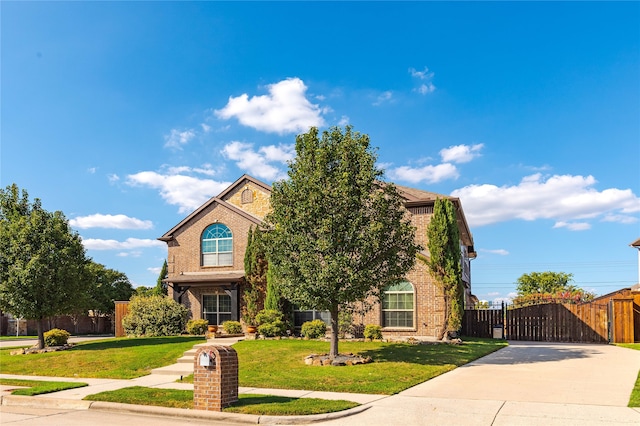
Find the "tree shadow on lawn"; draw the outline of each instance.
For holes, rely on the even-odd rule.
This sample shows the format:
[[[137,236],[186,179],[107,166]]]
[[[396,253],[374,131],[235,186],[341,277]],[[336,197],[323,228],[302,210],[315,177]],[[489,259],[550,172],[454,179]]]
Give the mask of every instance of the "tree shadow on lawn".
[[[374,362],[400,362],[416,364],[437,366],[452,365],[460,366],[487,354],[485,351],[479,351],[476,345],[462,343],[457,345],[440,343],[438,344],[422,344],[418,345],[402,344],[388,344],[376,349],[372,349],[359,352],[360,356],[368,356],[372,358]]]
[[[123,338],[104,341],[91,342],[93,341],[80,342],[70,350],[78,350],[87,351],[111,349],[118,349],[135,347],[152,346],[171,344],[176,344],[192,342],[193,344],[206,342],[203,337],[183,336],[172,336],[168,337],[128,338]]]

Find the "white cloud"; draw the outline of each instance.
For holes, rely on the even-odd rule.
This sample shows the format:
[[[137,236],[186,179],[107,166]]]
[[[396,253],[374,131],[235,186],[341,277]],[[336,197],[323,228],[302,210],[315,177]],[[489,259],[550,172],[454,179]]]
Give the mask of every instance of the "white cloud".
[[[116,254],[117,257],[141,257],[143,253],[143,252],[138,250],[134,250],[134,251],[125,252],[121,252]]]
[[[118,182],[120,178],[119,177],[117,174],[110,174],[108,177],[108,179],[110,183],[114,183]]]
[[[172,129],[170,134],[164,136],[165,140],[165,147],[173,148],[182,149],[182,146],[186,144],[196,136],[194,130],[190,129],[182,131],[176,129]]]
[[[434,78],[434,73],[429,71],[429,70],[426,66],[423,71],[418,71],[414,68],[409,68],[409,72],[413,78],[417,79],[422,83],[417,87],[412,90],[424,95],[434,92],[436,89],[435,85],[430,81]]]
[[[343,115],[339,121],[338,124],[340,126],[346,126],[350,121],[349,117],[345,115]]]
[[[436,88],[430,81],[429,83],[424,84],[426,83],[421,84],[418,88],[414,89],[414,90],[423,95],[425,95],[434,92]]]
[[[201,123],[201,125],[200,125],[204,133],[208,133],[212,131],[212,127],[205,123]]]
[[[378,106],[386,102],[390,102],[392,100],[393,96],[393,92],[391,91],[386,91],[378,95],[378,96],[373,104],[374,106]]]
[[[630,224],[638,222],[638,218],[632,216],[617,214],[606,214],[602,219],[603,222],[614,222],[624,224]]]
[[[97,170],[97,168],[96,167],[92,167],[87,169],[87,172],[91,174],[95,174]]]
[[[516,219],[531,221],[541,219],[550,219],[560,223],[557,227],[565,227],[576,230],[585,226],[574,222],[597,218],[603,215],[607,217],[621,213],[626,215],[640,211],[640,199],[629,189],[611,188],[599,191],[594,188],[596,181],[593,176],[554,175],[545,179],[540,173],[525,177],[518,185],[500,187],[490,184],[472,185],[453,191],[451,195],[461,199],[470,226],[479,226]]]
[[[153,274],[158,275],[160,274],[162,268],[160,267],[150,267],[146,269]]]
[[[467,163],[471,161],[476,157],[480,156],[480,151],[485,145],[481,143],[469,146],[464,144],[453,146],[440,150],[440,154],[443,162],[448,163]]]
[[[161,197],[169,204],[178,206],[181,214],[188,213],[196,209],[213,196],[217,195],[229,186],[231,182],[220,182],[209,179],[203,179],[183,174],[187,169],[178,168],[180,169],[170,169],[167,173],[163,174],[152,171],[145,171],[127,176],[127,184],[134,186],[144,186],[159,190]],[[181,173],[170,173],[172,171],[181,170]]]
[[[485,253],[494,254],[500,255],[503,256],[509,255],[509,252],[507,250],[501,249],[479,249],[478,251]]]
[[[591,229],[591,224],[590,224],[586,222],[569,222],[559,221],[554,224],[553,228],[566,228],[572,231],[579,231]]]
[[[166,243],[152,239],[145,239],[129,238],[124,241],[97,239],[83,239],[82,242],[85,248],[89,250],[123,250],[154,247],[166,247]]]
[[[227,158],[236,162],[238,167],[245,170],[250,174],[259,178],[271,181],[286,178],[286,173],[279,168],[268,163],[276,162],[284,164],[288,161],[294,158],[294,145],[282,145],[276,146],[272,145],[260,147],[258,151],[254,150],[253,144],[234,141],[225,146],[222,151],[223,155]]]
[[[236,97],[230,97],[226,106],[219,110],[215,110],[215,115],[222,119],[237,118],[241,124],[261,131],[279,133],[305,132],[311,127],[324,125],[322,114],[325,110],[321,109],[317,104],[313,104],[304,96],[307,88],[303,81],[298,78],[290,78],[267,86],[268,91],[267,95],[249,97],[246,93]]]
[[[73,227],[82,229],[95,228],[122,229],[150,229],[154,226],[150,220],[142,220],[121,214],[115,215],[94,214],[92,215],[79,217],[69,220],[69,224]]]
[[[407,166],[403,166],[389,170],[389,175],[392,179],[397,180],[405,181],[413,183],[418,183],[423,181],[429,183],[435,183],[447,179],[456,179],[459,175],[458,171],[455,165],[448,163],[444,163],[436,165],[428,165],[418,168],[414,168]]]

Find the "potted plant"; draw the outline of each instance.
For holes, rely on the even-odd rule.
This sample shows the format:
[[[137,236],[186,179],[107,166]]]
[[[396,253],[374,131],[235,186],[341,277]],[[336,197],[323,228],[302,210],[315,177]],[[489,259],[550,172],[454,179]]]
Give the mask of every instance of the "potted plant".
[[[208,327],[208,332],[211,333],[216,333],[218,330],[218,325],[213,324],[209,324]]]

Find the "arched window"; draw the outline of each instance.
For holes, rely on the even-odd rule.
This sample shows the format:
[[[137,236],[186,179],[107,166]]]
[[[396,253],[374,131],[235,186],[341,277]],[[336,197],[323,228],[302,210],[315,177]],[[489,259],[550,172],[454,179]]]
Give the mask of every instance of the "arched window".
[[[383,327],[413,327],[414,323],[414,289],[411,283],[405,281],[390,286],[386,288],[383,294],[382,307]]]
[[[233,264],[233,255],[232,251],[233,245],[233,239],[231,230],[225,225],[216,223],[207,227],[203,233],[202,238],[202,266],[227,266]]]

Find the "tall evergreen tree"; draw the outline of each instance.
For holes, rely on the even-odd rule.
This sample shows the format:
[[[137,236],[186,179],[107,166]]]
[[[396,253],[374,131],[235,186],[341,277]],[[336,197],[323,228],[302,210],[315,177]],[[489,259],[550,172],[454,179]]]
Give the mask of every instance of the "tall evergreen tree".
[[[394,185],[381,183],[383,172],[375,166],[376,156],[367,136],[353,131],[348,125],[344,132],[337,126],[319,135],[318,128],[296,137],[296,157],[289,165],[289,179],[274,183],[271,198],[272,212],[265,218],[270,227],[269,261],[276,269],[278,276],[278,287],[284,298],[303,308],[330,311],[332,331],[330,357],[338,356],[338,312],[354,303],[379,298],[384,288],[403,279],[407,271],[413,266],[418,248],[414,242],[414,229],[404,215],[401,198]]]
[[[433,277],[442,290],[444,301],[444,322],[439,334],[440,339],[446,338],[460,330],[462,323],[462,318],[464,306],[464,295],[462,285],[462,272],[460,238],[454,203],[447,199],[440,198],[435,201],[433,215],[430,220],[427,230],[429,258],[419,256],[419,259],[427,265]]]
[[[88,261],[79,235],[70,228],[64,215],[59,211],[51,213],[42,208],[40,200],[36,199],[31,203],[25,190],[20,193],[18,186],[14,184],[0,191],[0,308],[17,317],[28,319],[37,320],[38,346],[44,348],[44,320],[52,316],[73,313],[77,305],[84,302],[90,283],[87,265]]]
[[[162,266],[161,271],[158,277],[156,285],[154,289],[154,295],[162,295],[166,296],[168,293],[167,284],[163,280],[167,277],[168,271],[168,267],[167,260],[165,259]]]

